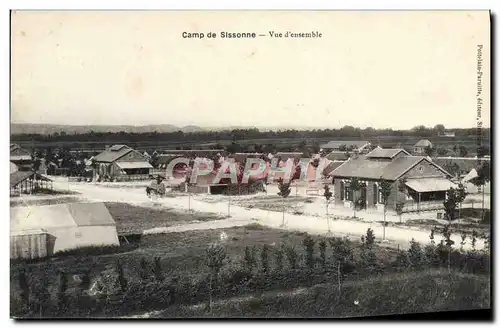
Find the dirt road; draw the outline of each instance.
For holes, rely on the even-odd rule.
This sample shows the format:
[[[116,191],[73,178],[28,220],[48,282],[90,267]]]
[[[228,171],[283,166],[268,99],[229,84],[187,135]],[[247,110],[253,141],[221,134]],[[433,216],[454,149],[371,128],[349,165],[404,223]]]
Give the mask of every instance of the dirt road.
[[[225,228],[245,225],[255,222],[269,227],[300,231],[316,234],[328,234],[328,221],[323,217],[285,213],[285,227],[282,226],[283,220],[283,213],[252,208],[250,209],[234,205],[229,206],[229,201],[214,202],[210,203],[203,200],[203,195],[190,196],[166,197],[154,201],[159,205],[183,211],[190,209],[198,212],[213,213],[224,215],[229,213],[231,217],[225,220],[212,221],[148,230],[144,233],[152,233]],[[89,183],[70,183],[70,189],[81,193],[80,197],[92,201],[115,202],[122,202],[140,206],[151,205],[152,201],[148,199],[143,189],[131,188],[107,188]],[[333,235],[350,236],[357,238],[366,233],[368,228],[373,229],[376,237],[381,240],[384,233],[384,228],[382,224],[374,222],[362,222],[347,220],[330,220],[330,227]],[[385,227],[385,239],[394,244],[399,244],[401,248],[407,248],[412,238],[419,243],[425,244],[430,242],[429,232],[409,228],[395,227]],[[54,187],[64,189],[68,188],[68,182],[54,182]],[[455,241],[455,245],[460,245],[461,237],[457,233],[450,237]],[[483,243],[480,239],[475,246],[480,249],[483,247]],[[470,238],[463,248],[467,249],[471,248]],[[436,234],[435,238],[438,242],[442,237]]]

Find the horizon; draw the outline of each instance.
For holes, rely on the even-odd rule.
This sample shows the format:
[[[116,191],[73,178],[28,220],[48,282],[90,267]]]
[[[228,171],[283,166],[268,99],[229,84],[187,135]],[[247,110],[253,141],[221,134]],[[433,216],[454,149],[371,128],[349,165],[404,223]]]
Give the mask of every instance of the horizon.
[[[135,124],[72,124],[50,123],[16,122],[11,121],[10,124],[27,125],[42,125],[75,127],[90,126],[103,127],[107,126],[118,127],[122,126],[133,127],[139,127],[160,126],[165,125],[179,127],[177,128],[196,127],[207,130],[199,132],[208,132],[212,129],[250,129],[254,128],[260,130],[269,130],[273,131],[282,129],[297,130],[309,130],[316,129],[323,130],[327,129],[334,130],[339,130],[346,126],[328,127],[319,126],[315,127],[281,126],[236,126],[236,125],[227,127],[219,126],[206,126],[197,124],[179,125],[167,123],[161,123],[143,124],[139,125]],[[369,128],[376,130],[408,131],[417,126],[417,125],[410,128],[404,128],[380,127],[368,126],[364,127],[353,125],[349,125],[356,129],[365,130]],[[443,124],[446,131],[452,130],[471,129],[477,129],[477,126],[455,127],[449,127],[442,123],[438,123],[433,125],[429,125],[421,124],[428,129],[433,129],[436,125]],[[483,125],[482,129],[490,129],[490,126]]]
[[[138,126],[153,125],[159,121],[178,126],[274,126],[298,126],[315,129],[327,126],[391,127],[396,130],[422,125],[476,126],[476,44],[483,43],[484,71],[489,72],[489,11],[339,12],[207,12],[199,11],[179,12],[13,11],[11,17],[11,122],[65,125],[80,121],[82,125],[121,125]],[[253,31],[266,34],[270,30],[287,31],[319,30],[323,36],[317,39],[280,39],[267,36],[254,39],[184,39],[181,34],[186,31],[210,31]],[[482,119],[484,126],[490,126],[489,73],[483,76],[484,101]]]

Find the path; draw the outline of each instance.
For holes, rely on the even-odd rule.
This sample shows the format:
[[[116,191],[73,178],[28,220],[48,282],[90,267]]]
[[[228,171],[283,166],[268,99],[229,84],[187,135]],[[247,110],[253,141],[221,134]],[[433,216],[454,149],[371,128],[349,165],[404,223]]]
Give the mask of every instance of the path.
[[[282,213],[253,208],[249,209],[231,204],[230,211],[231,218],[224,220],[211,221],[164,228],[155,228],[144,233],[153,233],[226,228],[245,225],[254,222],[273,228],[280,228],[282,221]],[[71,190],[80,192],[82,197],[92,201],[115,202],[123,202],[140,206],[148,201],[144,190],[129,188],[104,188],[88,183],[70,183]],[[199,200],[200,196],[181,196],[177,197],[157,199],[157,203],[169,208],[186,211],[189,207],[196,212],[213,213],[221,215],[228,215],[228,202],[209,203]],[[382,239],[384,228],[382,224],[375,222],[360,222],[348,220],[330,220],[330,227],[334,235],[352,236],[358,238],[366,233],[367,229],[371,228],[378,239]],[[286,230],[294,230],[316,234],[326,234],[328,231],[326,218],[307,215],[297,215],[285,213]],[[413,237],[419,243],[426,244],[430,242],[429,232],[409,228],[391,227],[385,227],[386,240],[394,244],[399,244],[401,248],[406,248]],[[456,245],[460,245],[461,238],[459,234],[454,234],[450,237]],[[482,240],[478,240],[476,245],[480,250],[483,246]],[[471,248],[470,237],[463,249]],[[436,234],[435,238],[438,242],[442,237]],[[67,187],[67,183],[61,183],[61,188]],[[54,188],[60,183],[55,182]],[[332,208],[332,214],[336,214]]]

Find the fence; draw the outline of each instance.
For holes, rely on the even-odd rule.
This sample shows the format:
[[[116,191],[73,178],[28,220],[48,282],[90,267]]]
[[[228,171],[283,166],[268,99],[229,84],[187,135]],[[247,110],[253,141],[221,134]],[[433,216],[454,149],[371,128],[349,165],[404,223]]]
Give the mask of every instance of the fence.
[[[114,180],[118,182],[135,181],[140,181],[149,180],[151,179],[150,174],[138,174],[134,175],[121,175],[114,177]]]
[[[406,202],[403,208],[403,213],[414,212],[431,211],[440,210],[444,210],[444,200],[438,201],[430,201],[420,202],[412,201]],[[473,200],[467,200],[461,203],[461,208],[477,208],[481,206],[477,201]]]

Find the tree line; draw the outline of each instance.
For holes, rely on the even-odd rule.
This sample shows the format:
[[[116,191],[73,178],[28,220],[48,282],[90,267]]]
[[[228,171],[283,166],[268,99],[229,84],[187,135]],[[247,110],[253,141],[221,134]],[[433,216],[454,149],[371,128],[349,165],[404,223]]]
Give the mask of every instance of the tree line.
[[[221,131],[205,131],[185,133],[181,131],[169,132],[161,132],[131,133],[122,131],[117,133],[107,132],[92,132],[80,134],[61,132],[56,132],[52,134],[15,134],[11,136],[11,140],[21,141],[44,142],[79,142],[83,141],[94,142],[108,142],[128,140],[130,142],[149,141],[203,142],[208,140],[223,141],[237,141],[257,139],[296,138],[363,138],[386,137],[417,137],[428,138],[442,135],[445,130],[444,125],[439,124],[434,127],[417,126],[409,130],[380,129],[376,129],[369,127],[362,129],[358,127],[349,126],[345,126],[339,129],[315,129],[305,130],[287,129],[271,131],[261,131],[257,128],[225,130]],[[464,129],[452,129],[447,131],[454,132],[456,137],[468,137],[477,135],[477,128],[468,128]],[[491,129],[487,128],[481,132],[485,135],[489,135]]]

